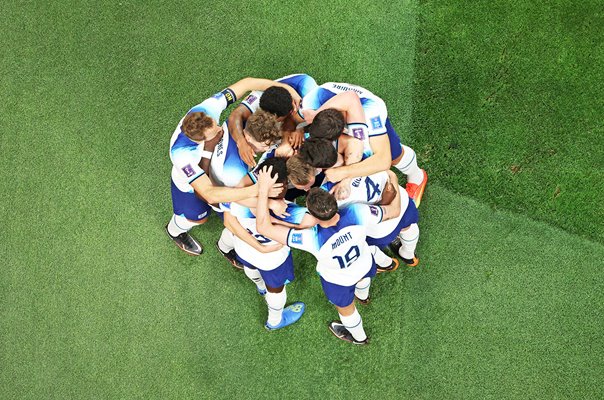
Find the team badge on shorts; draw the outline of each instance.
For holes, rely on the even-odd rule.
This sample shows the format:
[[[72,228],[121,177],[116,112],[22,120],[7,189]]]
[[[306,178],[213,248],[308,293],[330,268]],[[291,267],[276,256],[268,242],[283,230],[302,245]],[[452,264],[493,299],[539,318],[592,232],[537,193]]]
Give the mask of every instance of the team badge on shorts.
[[[185,174],[187,177],[191,177],[191,176],[195,175],[195,171],[194,170],[190,164],[188,164],[182,168],[182,170]]]
[[[302,244],[302,234],[298,233],[294,233],[292,236],[291,241],[293,244]]]
[[[377,129],[382,128],[382,124],[381,120],[379,116],[377,116],[370,119],[372,126],[373,129]]]

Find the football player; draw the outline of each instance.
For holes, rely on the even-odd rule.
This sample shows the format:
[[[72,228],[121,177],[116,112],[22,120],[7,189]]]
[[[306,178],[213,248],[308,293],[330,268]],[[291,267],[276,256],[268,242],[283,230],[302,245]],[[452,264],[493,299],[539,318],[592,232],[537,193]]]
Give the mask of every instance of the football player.
[[[247,168],[242,168],[229,148],[229,141],[223,137],[224,130],[228,130],[226,124],[219,125],[220,114],[229,105],[235,102],[237,98],[251,90],[262,90],[275,85],[282,85],[270,80],[246,78],[237,82],[194,107],[182,118],[172,136],[170,143],[170,156],[173,166],[171,174],[171,189],[174,214],[166,227],[167,234],[179,248],[191,255],[201,255],[203,246],[188,233],[192,228],[207,221],[210,209],[209,203],[218,203],[226,201],[236,201],[255,197],[258,189],[255,185],[235,188],[236,184],[247,171]],[[292,90],[289,86],[283,85],[286,90]],[[282,189],[275,188],[275,194]],[[229,182],[229,173],[232,177]]]
[[[310,228],[298,230],[272,224],[268,210],[268,192],[277,179],[270,177],[270,169],[260,171],[258,179],[259,189],[257,215],[257,229],[259,233],[282,244],[309,252],[317,258],[316,269],[320,276],[324,292],[330,302],[335,305],[341,320],[330,322],[329,330],[338,338],[359,345],[368,344],[367,336],[363,328],[362,319],[354,304],[355,296],[363,301],[368,299],[371,279],[376,273],[376,267],[371,250],[366,242],[366,226],[397,217],[400,211],[400,202],[396,197],[390,205],[383,206],[375,205],[357,205],[338,211],[336,200],[330,193],[318,188],[311,189],[307,197],[307,207],[310,214],[319,220],[319,224]]]
[[[328,82],[314,89],[302,98],[302,107],[299,111],[299,115],[303,117],[305,109],[318,109],[333,97],[346,93],[353,92],[357,94],[360,99],[366,118],[366,124],[357,124],[349,126],[348,133],[365,141],[365,155],[372,154],[359,163],[347,163],[343,166],[326,170],[326,176],[332,182],[339,182],[347,178],[370,175],[374,173],[388,169],[393,166],[407,176],[407,183],[406,190],[415,203],[419,207],[427,181],[427,173],[418,167],[415,152],[409,147],[402,144],[389,119],[386,106],[383,100],[368,90],[358,86],[346,83]]]
[[[257,231],[254,210],[233,202],[220,205],[225,209],[224,218],[225,226],[235,234],[234,241],[234,249],[238,259],[244,266],[244,271],[247,277],[255,283],[259,293],[264,296],[268,307],[268,317],[264,327],[269,330],[276,330],[295,323],[303,314],[305,307],[303,302],[296,302],[285,308],[287,297],[285,285],[294,280],[294,271],[292,255],[288,246],[284,246],[264,236]],[[263,162],[259,168],[272,167],[271,172],[276,181],[287,185],[287,173],[285,159],[276,157]],[[284,221],[294,224],[300,223],[303,213],[292,212]]]

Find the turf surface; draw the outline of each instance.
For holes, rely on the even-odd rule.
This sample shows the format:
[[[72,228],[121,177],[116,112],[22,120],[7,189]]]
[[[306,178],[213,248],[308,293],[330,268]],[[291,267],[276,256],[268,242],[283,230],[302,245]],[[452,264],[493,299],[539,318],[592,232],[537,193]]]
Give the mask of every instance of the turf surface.
[[[208,3],[201,9],[183,9],[182,4],[123,1],[106,5],[62,2],[32,5],[6,4],[0,18],[3,47],[0,113],[2,246],[4,265],[0,272],[0,389],[4,398],[301,398],[360,394],[368,398],[601,398],[603,283],[602,209],[596,200],[602,197],[601,101],[596,73],[602,61],[595,1],[573,9],[564,2],[507,3],[503,6],[468,3],[444,6],[429,2],[404,1],[386,5],[340,2],[326,6],[318,1],[284,7],[281,3],[266,1],[244,4]],[[378,276],[372,290],[373,303],[361,311],[373,343],[366,348],[353,348],[330,337],[325,324],[337,315],[322,296],[311,258],[296,252],[297,279],[288,289],[290,300],[304,300],[309,308],[300,323],[281,332],[267,333],[262,327],[266,308],[242,273],[232,270],[211,248],[221,229],[217,218],[195,232],[209,249],[201,259],[179,253],[161,231],[170,214],[168,140],[179,118],[191,106],[244,75],[276,77],[306,71],[320,81],[348,81],[368,87],[386,100],[395,125],[429,171],[431,182],[422,207],[421,267]],[[514,50],[503,52],[510,39]]]

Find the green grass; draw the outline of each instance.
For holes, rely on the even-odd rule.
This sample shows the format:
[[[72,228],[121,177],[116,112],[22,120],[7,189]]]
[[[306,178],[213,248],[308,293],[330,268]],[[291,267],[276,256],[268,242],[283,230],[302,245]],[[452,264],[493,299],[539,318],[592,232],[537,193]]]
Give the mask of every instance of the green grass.
[[[0,15],[2,44],[0,121],[2,238],[0,280],[0,388],[1,398],[293,398],[362,396],[369,398],[601,398],[603,285],[602,209],[596,200],[602,197],[601,100],[597,75],[602,62],[596,1],[572,8],[563,2],[496,5],[461,3],[450,5],[410,1],[373,6],[358,2],[284,4],[268,1],[242,4],[210,3],[190,9],[178,4],[124,1],[101,6],[96,3],[8,4]],[[309,307],[301,322],[281,332],[266,333],[262,326],[267,310],[251,284],[211,248],[221,229],[217,217],[195,232],[209,249],[203,257],[192,258],[178,252],[162,233],[170,214],[168,140],[186,109],[242,76],[275,77],[304,71],[321,81],[346,81],[366,86],[386,99],[395,127],[417,151],[432,180],[421,208],[420,267],[377,277],[372,288],[373,304],[360,310],[373,343],[364,349],[348,346],[329,335],[325,325],[337,315],[324,299],[311,257],[295,252],[297,280],[287,288],[290,300],[304,300]]]

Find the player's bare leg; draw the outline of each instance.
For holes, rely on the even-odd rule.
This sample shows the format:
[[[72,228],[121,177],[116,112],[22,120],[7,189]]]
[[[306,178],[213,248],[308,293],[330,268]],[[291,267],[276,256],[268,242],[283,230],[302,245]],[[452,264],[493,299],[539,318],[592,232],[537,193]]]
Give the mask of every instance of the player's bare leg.
[[[166,226],[166,232],[171,239],[172,239],[176,246],[188,254],[196,256],[203,254],[203,246],[194,238],[188,232],[194,227],[203,224],[207,221],[207,217],[196,221],[190,220],[181,215],[174,214],[169,222]]]
[[[368,344],[368,338],[363,328],[362,319],[355,306],[354,301],[349,305],[344,307],[335,306],[342,321],[332,321],[329,325],[329,329],[334,335],[340,339],[354,344],[361,345]]]

